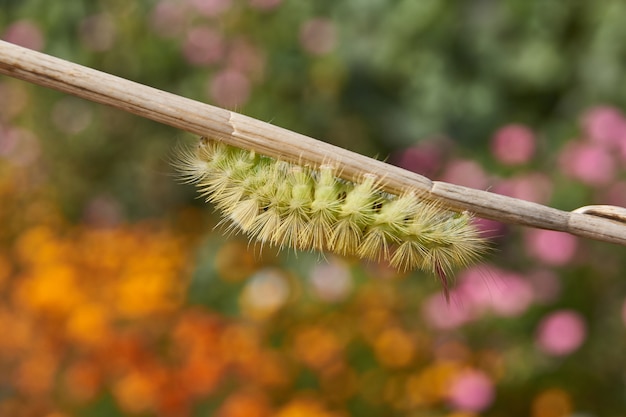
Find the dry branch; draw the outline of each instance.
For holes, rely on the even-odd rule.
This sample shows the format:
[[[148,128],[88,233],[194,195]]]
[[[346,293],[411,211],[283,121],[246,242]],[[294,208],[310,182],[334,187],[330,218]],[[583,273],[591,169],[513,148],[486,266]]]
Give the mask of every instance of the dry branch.
[[[86,99],[104,104],[196,134],[219,138],[229,144],[280,159],[315,165],[331,161],[342,167],[342,174],[346,179],[355,180],[364,172],[380,173],[385,179],[385,190],[394,193],[400,193],[410,189],[419,191],[427,198],[438,201],[454,210],[468,210],[479,216],[504,222],[561,231],[598,240],[626,245],[626,209],[611,207],[612,212],[619,215],[602,215],[603,209],[579,212],[566,212],[534,203],[488,192],[436,181],[388,164],[234,112],[195,101],[5,42],[0,41],[0,73]]]

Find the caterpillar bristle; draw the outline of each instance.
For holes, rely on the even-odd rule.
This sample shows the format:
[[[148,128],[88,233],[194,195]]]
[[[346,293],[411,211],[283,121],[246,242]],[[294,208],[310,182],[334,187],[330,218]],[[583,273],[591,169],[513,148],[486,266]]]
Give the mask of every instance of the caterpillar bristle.
[[[486,244],[473,224],[471,215],[447,210],[438,204],[418,198],[417,194],[409,192],[397,196],[382,192],[381,177],[368,173],[355,183],[339,179],[336,167],[326,163],[316,168],[280,161],[202,137],[196,149],[178,149],[174,165],[183,181],[196,183],[201,195],[224,214],[220,224],[225,224],[229,232],[239,231],[264,244],[284,248],[289,247],[302,250],[330,251],[343,255],[388,262],[391,266],[401,271],[420,269],[438,276],[447,292],[448,277],[454,270],[476,261],[486,248]]]
[[[244,232],[249,232],[254,226],[259,215],[260,208],[256,199],[245,199],[233,204],[230,209],[224,211],[225,216],[223,221],[230,220],[233,224],[237,226]]]
[[[184,183],[198,183],[208,172],[207,161],[203,158],[199,158],[199,153],[202,152],[200,144],[197,149],[190,148],[188,147],[178,146],[175,151],[172,159],[172,163],[178,174],[180,181]]]
[[[391,266],[403,272],[416,269],[423,269],[425,265],[425,260],[427,256],[428,248],[414,240],[409,240],[401,243],[393,254],[390,260]]]
[[[418,201],[414,194],[406,194],[399,197],[391,199],[380,206],[374,216],[372,223],[368,228],[366,232],[364,241],[359,250],[359,256],[378,261],[385,259],[390,259],[390,249],[391,245],[397,245],[401,243],[401,238],[408,235],[408,221],[414,218],[417,211]]]
[[[313,195],[313,199],[309,207],[310,215],[310,222],[306,232],[308,237],[304,241],[305,250],[309,244],[312,249],[320,251],[328,249],[333,235],[333,227],[336,223],[342,201],[337,197],[342,193],[345,186],[338,183],[335,176],[335,168],[330,165],[322,165],[316,175]]]

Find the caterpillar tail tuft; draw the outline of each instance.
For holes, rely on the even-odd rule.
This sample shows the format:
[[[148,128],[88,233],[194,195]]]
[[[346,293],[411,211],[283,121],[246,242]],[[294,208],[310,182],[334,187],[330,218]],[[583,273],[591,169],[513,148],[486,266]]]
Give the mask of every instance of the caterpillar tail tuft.
[[[196,148],[179,149],[173,163],[184,181],[196,184],[201,195],[222,213],[222,222],[229,224],[229,229],[242,232],[250,238],[267,245],[304,250],[330,251],[341,255],[386,262],[399,271],[406,271],[418,269],[431,273],[441,280],[447,298],[448,292],[448,276],[456,269],[476,262],[486,250],[487,244],[474,224],[469,213],[451,211],[434,202],[421,199],[416,194],[409,191],[401,195],[393,195],[383,191],[377,175],[365,172],[357,183],[339,179],[337,168],[329,164],[313,168],[275,159],[225,144],[202,136]]]

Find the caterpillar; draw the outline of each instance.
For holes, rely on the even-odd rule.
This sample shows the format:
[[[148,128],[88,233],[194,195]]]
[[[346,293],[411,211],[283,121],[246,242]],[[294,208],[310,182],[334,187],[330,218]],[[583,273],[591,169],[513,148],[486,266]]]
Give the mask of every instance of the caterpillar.
[[[328,251],[341,255],[386,262],[399,271],[419,269],[430,272],[440,278],[447,296],[448,286],[447,276],[455,269],[473,263],[487,247],[469,213],[450,211],[431,201],[420,199],[416,193],[408,191],[400,195],[393,195],[383,191],[379,176],[365,172],[358,183],[339,179],[337,166],[323,164],[317,167],[304,166],[279,160],[225,144],[202,136],[196,148],[180,148],[177,153],[174,164],[184,182],[195,183],[201,195],[221,212],[223,217],[220,223],[228,224],[227,230],[243,232],[252,240],[282,248],[288,247],[300,250]]]

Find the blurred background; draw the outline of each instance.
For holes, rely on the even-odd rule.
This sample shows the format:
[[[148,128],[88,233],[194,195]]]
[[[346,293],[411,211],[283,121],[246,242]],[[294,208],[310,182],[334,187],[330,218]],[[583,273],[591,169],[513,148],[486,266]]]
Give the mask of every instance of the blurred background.
[[[221,417],[472,416],[624,416],[626,408],[626,249],[554,232],[481,222],[493,248],[482,263],[457,274],[447,305],[435,278],[422,273],[400,274],[383,265],[317,254],[262,251],[239,236],[224,237],[212,208],[196,198],[194,187],[177,183],[170,161],[174,145],[195,140],[192,135],[115,110],[2,76],[0,89],[0,416],[216,416]],[[462,2],[427,0],[212,0],[92,1],[0,0],[0,38],[180,95],[230,109],[389,162],[433,178],[513,196],[568,210],[590,204],[626,204],[626,3],[618,0],[575,1],[481,0]]]

